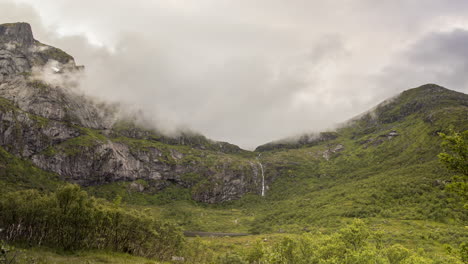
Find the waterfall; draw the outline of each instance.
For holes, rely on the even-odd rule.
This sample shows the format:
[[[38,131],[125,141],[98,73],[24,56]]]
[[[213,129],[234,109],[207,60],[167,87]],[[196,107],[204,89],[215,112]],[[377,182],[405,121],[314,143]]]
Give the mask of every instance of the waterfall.
[[[262,178],[262,187],[261,196],[265,196],[265,186],[264,169],[262,163],[261,163],[259,158],[261,154],[259,154],[257,158],[257,161],[260,166]]]

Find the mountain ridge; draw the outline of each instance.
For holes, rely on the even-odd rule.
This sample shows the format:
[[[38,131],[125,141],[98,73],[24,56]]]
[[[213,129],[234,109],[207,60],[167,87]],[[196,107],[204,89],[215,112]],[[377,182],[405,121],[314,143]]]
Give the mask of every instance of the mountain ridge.
[[[382,123],[390,123],[401,119],[412,114],[424,114],[424,111],[437,109],[446,106],[458,105],[468,107],[468,95],[440,86],[436,84],[428,83],[415,88],[408,89],[393,97],[385,100],[369,110],[340,124],[337,129],[318,133],[308,133],[289,138],[273,141],[259,146],[254,150],[260,152],[277,149],[285,148],[289,148],[293,149],[308,145],[310,146],[318,143],[335,139],[339,130],[344,127],[351,126],[362,121],[375,124]]]
[[[16,27],[12,24],[0,25],[0,32],[14,32],[0,38],[8,42],[0,43],[0,65],[9,65],[11,72],[3,73],[0,83],[0,146],[10,153],[22,159],[30,160],[37,167],[56,174],[60,179],[86,186],[103,186],[123,182],[131,189],[144,194],[153,195],[173,187],[187,189],[192,200],[209,203],[220,203],[239,199],[249,194],[261,195],[265,186],[266,197],[270,195],[271,189],[294,173],[316,175],[313,177],[325,177],[329,172],[318,173],[327,162],[333,162],[355,148],[365,152],[373,151],[374,147],[390,144],[403,133],[397,128],[409,118],[439,127],[431,132],[434,136],[443,126],[438,123],[452,111],[458,111],[452,121],[459,128],[467,127],[463,115],[468,109],[468,96],[431,84],[408,90],[392,100],[378,105],[375,109],[336,131],[323,132],[317,136],[307,134],[295,144],[271,145],[259,146],[255,152],[245,151],[232,144],[212,141],[199,134],[182,133],[179,137],[167,137],[153,130],[142,128],[130,120],[114,120],[108,122],[112,109],[107,112],[85,97],[60,84],[52,85],[32,74],[34,66],[45,68],[53,75],[66,77],[68,72],[82,71],[68,60],[65,65],[55,59],[55,52],[49,57],[44,57],[44,50],[24,49],[21,45],[8,48],[10,41],[23,41],[25,46],[38,45],[36,40],[30,41],[27,25],[21,23]],[[17,38],[11,36],[15,31],[26,36]],[[55,60],[58,64],[50,65],[50,60]],[[19,62],[12,57],[22,58]],[[39,56],[42,60],[33,60]]]

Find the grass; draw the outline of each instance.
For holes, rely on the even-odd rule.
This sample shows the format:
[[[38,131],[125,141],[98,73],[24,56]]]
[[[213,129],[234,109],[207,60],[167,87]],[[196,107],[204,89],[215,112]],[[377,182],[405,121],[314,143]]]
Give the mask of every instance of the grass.
[[[133,256],[129,254],[113,252],[99,251],[69,252],[58,252],[54,250],[46,248],[31,248],[29,249],[24,249],[18,252],[18,256],[16,258],[18,264],[28,264],[32,263],[39,264],[97,264],[105,263],[126,264],[156,264],[163,263],[150,259]]]
[[[3,148],[0,147],[0,187],[2,192],[6,192],[16,190],[33,188],[43,190],[54,190],[61,182],[57,174],[46,172],[34,166],[31,162],[20,159],[9,153]]]
[[[438,221],[446,223],[466,221],[465,212],[457,208],[457,204],[449,201],[454,198],[441,190],[442,186],[436,182],[450,180],[451,174],[438,163],[436,154],[440,152],[440,139],[432,133],[438,129],[414,116],[395,126],[384,127],[379,131],[351,140],[355,127],[340,132],[340,138],[315,146],[262,153],[261,161],[265,167],[265,174],[269,183],[266,197],[262,198],[255,195],[248,195],[237,201],[210,206],[175,197],[187,197],[182,190],[174,192],[173,188],[155,195],[137,194],[130,192],[131,196],[152,197],[143,204],[158,206],[158,210],[168,211],[167,217],[177,219],[184,212],[183,218],[193,219],[203,214],[205,220],[201,221],[185,220],[186,226],[192,228],[196,227],[204,231],[233,231],[259,228],[261,232],[283,229],[289,232],[299,232],[312,226],[333,226],[334,219],[354,217],[380,217],[393,219],[422,220]],[[400,136],[390,139],[386,139],[379,145],[366,145],[359,142],[385,135],[392,130],[397,130]],[[322,152],[337,144],[344,144],[344,150],[333,155],[329,162],[322,157]],[[242,214],[231,217],[223,217],[221,212],[233,210]],[[230,224],[235,218],[242,218],[243,227]],[[165,209],[163,205],[171,201],[176,202],[175,206],[169,205],[170,210]],[[143,205],[136,200],[125,199],[130,204]],[[211,161],[213,165],[224,158],[217,156]],[[125,197],[129,192],[113,192]],[[93,193],[104,193],[100,186]],[[204,162],[209,165],[210,159],[208,154]],[[186,175],[196,179],[197,175]],[[341,221],[335,221],[337,226]],[[173,197],[166,199],[162,197]]]
[[[448,256],[447,247],[456,247],[468,239],[467,220],[468,214],[454,196],[443,191],[443,182],[450,180],[452,174],[442,167],[436,156],[441,150],[437,131],[443,131],[451,126],[465,130],[467,123],[460,123],[466,113],[466,107],[451,107],[431,111],[431,120],[425,120],[419,115],[411,115],[395,123],[381,124],[370,133],[363,133],[361,124],[338,130],[339,138],[311,146],[294,149],[282,149],[262,153],[261,160],[265,167],[265,175],[269,181],[267,196],[247,195],[240,200],[216,205],[206,205],[183,199],[166,204],[156,203],[143,206],[130,204],[126,206],[146,208],[156,216],[176,221],[187,230],[227,232],[252,232],[260,235],[237,238],[204,238],[214,251],[224,252],[245,247],[261,237],[281,237],[285,235],[298,235],[305,232],[332,233],[354,218],[364,218],[373,229],[383,231],[386,244],[399,243],[415,251],[422,251],[433,259],[443,259]],[[344,149],[331,155],[329,160],[323,159],[323,153],[338,144],[344,145]],[[390,139],[386,136],[395,129],[399,135]]]
[[[86,188],[89,193],[113,201],[121,198],[124,205],[130,209],[146,210],[154,217],[176,222],[186,230],[197,231],[253,233],[251,236],[227,238],[201,238],[208,248],[217,254],[247,250],[257,241],[266,239],[266,243],[274,243],[286,236],[299,236],[304,233],[318,235],[334,233],[355,218],[363,218],[372,229],[383,233],[383,240],[387,245],[398,243],[414,251],[419,251],[442,264],[449,255],[447,248],[457,248],[460,243],[468,240],[468,214],[457,197],[444,191],[444,185],[454,176],[439,163],[437,156],[442,150],[437,132],[446,131],[451,127],[459,131],[468,129],[466,118],[468,105],[456,95],[430,86],[405,92],[400,99],[376,108],[377,119],[368,115],[336,131],[333,137],[318,143],[299,145],[292,148],[278,148],[262,152],[260,160],[264,167],[267,186],[266,197],[261,197],[253,191],[238,200],[211,205],[196,202],[190,198],[199,191],[205,190],[217,179],[204,177],[202,170],[180,175],[183,180],[190,183],[190,189],[173,184],[163,190],[138,192],[130,187],[133,182],[119,182]],[[251,165],[257,162],[257,153],[224,153],[211,149],[204,150],[180,144],[170,144],[152,139],[136,139],[123,136],[108,137],[95,130],[82,128],[80,137],[68,140],[48,150],[50,155],[70,149],[88,148],[107,141],[125,144],[134,152],[155,148],[161,152],[161,161],[174,165],[192,166],[218,172],[225,169],[248,175],[253,174]],[[34,168],[30,163],[20,160],[0,148],[0,172],[5,171],[0,183],[4,189],[24,188],[40,186],[45,189],[53,188],[57,181],[55,175],[46,173]],[[113,253],[97,252],[64,255],[43,249],[28,250],[32,255],[42,252],[52,260],[72,262],[78,259],[100,264],[97,255],[111,263],[139,263],[135,262],[118,262]],[[0,101],[0,108],[13,109],[7,102]],[[139,179],[138,184],[148,187],[148,182]],[[393,137],[388,136],[392,130],[399,134]],[[343,149],[333,152],[339,144]],[[183,157],[175,158],[175,153],[180,153]],[[428,93],[428,97],[422,97],[421,93]],[[123,259],[128,256],[117,255]]]

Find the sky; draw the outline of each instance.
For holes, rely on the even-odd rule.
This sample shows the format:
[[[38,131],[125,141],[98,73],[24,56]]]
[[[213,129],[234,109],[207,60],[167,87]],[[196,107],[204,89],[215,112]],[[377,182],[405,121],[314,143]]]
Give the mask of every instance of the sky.
[[[80,88],[87,94],[111,102],[118,102],[141,111],[152,126],[168,132],[184,127],[197,131],[212,139],[230,142],[247,149],[275,140],[304,133],[325,131],[369,109],[380,102],[405,90],[429,83],[435,83],[453,90],[468,93],[468,0],[351,0],[329,1],[301,0],[201,0],[193,1],[171,0],[100,0],[0,0],[0,23],[25,21],[31,24],[35,38],[42,42],[62,49],[73,56],[78,64],[87,66]]]

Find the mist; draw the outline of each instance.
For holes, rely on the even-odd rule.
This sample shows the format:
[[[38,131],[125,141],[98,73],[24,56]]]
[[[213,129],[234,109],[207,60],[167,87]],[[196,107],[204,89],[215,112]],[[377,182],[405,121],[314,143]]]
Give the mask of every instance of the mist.
[[[77,64],[87,67],[80,81],[81,92],[111,103],[120,103],[133,109],[140,109],[153,126],[170,133],[180,127],[187,127],[215,140],[227,141],[248,149],[267,142],[300,134],[324,131],[367,110],[404,90],[428,83],[436,83],[453,90],[467,92],[468,44],[468,1],[421,0],[417,1],[388,1],[350,0],[331,3],[299,0],[288,1],[264,0],[250,1],[204,0],[188,3],[181,1],[139,1],[0,0],[0,23],[24,21],[31,24],[35,38],[44,43],[64,50],[75,58]]]

